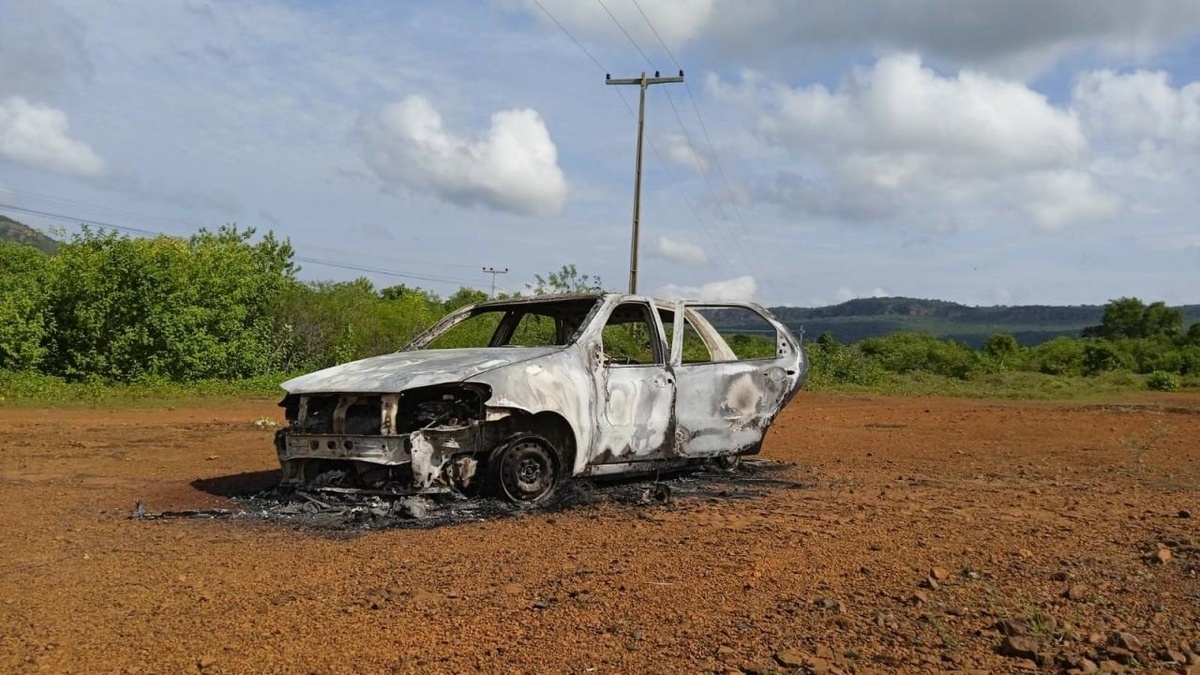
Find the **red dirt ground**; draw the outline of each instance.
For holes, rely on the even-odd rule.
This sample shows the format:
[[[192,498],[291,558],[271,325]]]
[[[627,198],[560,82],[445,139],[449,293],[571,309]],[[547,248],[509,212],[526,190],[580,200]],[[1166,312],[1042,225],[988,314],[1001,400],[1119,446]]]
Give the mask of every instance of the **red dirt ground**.
[[[1200,618],[1200,399],[1193,396],[1142,397],[1108,405],[802,395],[783,414],[764,445],[764,457],[796,464],[783,475],[813,487],[774,491],[750,500],[677,500],[670,505],[637,506],[612,503],[432,529],[339,534],[246,520],[129,520],[137,499],[153,510],[229,506],[220,494],[260,484],[276,466],[269,430],[255,428],[259,417],[282,417],[272,401],[237,401],[158,410],[0,409],[0,671],[70,673],[625,672],[1016,672],[1038,667],[1033,660],[998,653],[1007,631],[1019,633],[1007,647],[1041,661],[1044,671],[1088,666],[1078,658],[1142,665],[1142,672],[1200,672]],[[1122,652],[1120,631],[1141,642]]]

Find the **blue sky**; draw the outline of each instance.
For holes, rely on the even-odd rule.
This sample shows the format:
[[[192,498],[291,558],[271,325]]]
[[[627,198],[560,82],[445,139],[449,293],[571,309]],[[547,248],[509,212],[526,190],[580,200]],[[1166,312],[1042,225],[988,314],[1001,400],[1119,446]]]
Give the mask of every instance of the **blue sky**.
[[[38,227],[71,229],[76,218],[180,235],[232,221],[289,237],[301,256],[396,273],[366,273],[379,286],[409,282],[447,295],[460,285],[489,286],[482,266],[509,268],[498,287],[518,291],[536,275],[571,262],[618,290],[627,282],[637,88],[605,86],[602,79],[685,68],[687,83],[649,89],[640,289],[657,295],[748,298],[769,304],[816,305],[873,295],[930,297],[981,305],[1101,303],[1124,294],[1175,303],[1200,302],[1200,189],[1200,4],[1190,0],[936,1],[835,3],[812,0],[497,0],[490,2],[77,1],[7,0],[0,5],[0,205],[64,216],[66,220],[0,207],[1,212]],[[361,272],[305,262],[304,278],[348,280]]]

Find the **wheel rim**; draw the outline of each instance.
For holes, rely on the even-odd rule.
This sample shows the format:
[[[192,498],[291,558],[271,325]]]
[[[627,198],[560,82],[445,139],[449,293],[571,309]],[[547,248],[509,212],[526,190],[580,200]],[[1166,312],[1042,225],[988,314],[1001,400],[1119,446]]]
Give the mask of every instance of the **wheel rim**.
[[[742,462],[742,457],[739,455],[721,455],[717,457],[717,463],[718,467],[727,472],[735,472],[739,470]]]
[[[501,470],[501,483],[506,496],[513,501],[524,502],[532,502],[543,498],[551,492],[555,485],[556,475],[554,462],[547,448],[534,441],[523,441],[508,448],[503,455]]]

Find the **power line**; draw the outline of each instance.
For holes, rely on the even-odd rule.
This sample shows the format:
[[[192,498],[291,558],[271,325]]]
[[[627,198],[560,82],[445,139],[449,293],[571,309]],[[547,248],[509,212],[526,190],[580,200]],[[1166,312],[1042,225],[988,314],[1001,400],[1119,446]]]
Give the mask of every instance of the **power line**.
[[[496,280],[497,275],[504,274],[508,274],[509,270],[508,268],[499,269],[492,267],[482,267],[482,272],[486,274],[490,274],[492,278],[490,291],[488,297],[492,298],[495,296]]]
[[[72,199],[43,194],[18,188],[5,187],[4,191],[17,197],[24,203],[31,202],[40,207],[40,203],[48,204],[48,208],[87,212],[109,213],[113,216],[120,216],[155,223],[160,223],[168,227],[168,231],[158,233],[173,235],[173,229],[182,226],[192,230],[200,229],[200,224],[114,208]],[[294,245],[302,245],[312,248],[319,248],[326,253],[330,253],[386,260],[388,264],[446,267],[473,269],[477,265],[454,262],[433,262],[426,260],[401,259],[391,255],[385,256],[375,254],[371,251],[350,251],[330,246],[324,243],[318,244],[311,242],[297,241],[293,238]]]
[[[395,271],[306,256],[293,255],[293,259],[300,262],[401,278],[440,283],[446,283],[472,286],[475,282],[461,279]],[[157,231],[83,218],[36,209],[32,209],[4,203],[0,203],[0,209],[12,212],[43,217],[55,220],[78,223],[149,236],[179,236]]]
[[[708,189],[714,196],[714,202],[722,219],[727,218],[721,205],[716,191],[709,180],[707,173],[703,168],[703,159],[693,143],[690,135],[674,102],[669,90],[664,90],[671,108],[683,134],[685,141],[697,163],[698,167]],[[655,67],[652,61],[623,25],[608,8],[602,0],[597,1],[631,44],[651,67]],[[635,6],[652,32],[667,52],[677,69],[682,72],[683,68],[673,56],[641,7],[635,0]],[[683,81],[686,87],[690,88],[687,82]]]
[[[719,193],[713,186],[701,157],[695,146],[669,91],[665,91],[668,101],[683,134],[686,143],[697,163],[697,167],[712,198],[720,219],[728,225],[728,217],[721,202]],[[653,62],[623,25],[601,0],[597,0],[608,16],[635,49],[651,67],[655,67]],[[681,73],[684,69],[675,58],[641,7],[634,3],[644,20]],[[735,243],[744,263],[749,264],[750,260],[741,237],[734,236]],[[711,148],[712,155],[716,159],[715,148]],[[731,259],[727,257],[731,270],[733,269]],[[721,242],[715,239],[714,244],[719,247]],[[743,226],[743,233],[748,239],[748,234]],[[685,80],[684,85],[690,90],[690,86]],[[676,186],[683,192],[677,181]]]
[[[647,55],[632,37],[603,1],[604,0],[597,0],[609,17],[624,35],[630,43],[641,55],[646,62],[653,68],[653,64]]]
[[[676,67],[682,68],[681,67],[671,51],[653,25],[637,0],[631,0],[656,38]]]
[[[160,223],[166,226],[176,226],[183,224],[193,228],[198,227],[197,225],[178,220],[134,212],[53,195],[48,195],[19,188],[14,188],[6,186],[4,191],[18,198],[23,202],[41,202],[49,205],[54,208],[82,209],[102,213],[106,213],[116,216]]]
[[[658,72],[650,79],[643,70],[640,78],[612,79],[606,74],[606,85],[638,85],[640,89],[637,135],[635,181],[634,191],[630,266],[629,271],[629,294],[637,293],[637,283],[641,185],[642,181],[642,157],[645,111],[645,99],[647,87],[654,84],[679,83],[684,82],[684,73],[680,69],[678,77],[660,77]]]
[[[458,284],[470,287],[474,285],[474,281],[443,277],[430,276],[390,270],[314,258],[299,256],[293,256],[295,260],[319,265],[401,278],[432,282]]]
[[[574,36],[543,4],[538,0],[533,0],[546,16],[586,55],[602,72],[606,70],[596,57],[595,58],[588,49],[578,40]]]
[[[646,138],[646,142],[671,183],[689,210],[696,222],[712,239],[713,245],[719,247],[720,241],[701,217],[699,211],[682,187],[663,155],[658,149],[652,138]],[[596,66],[600,72],[609,73],[608,69],[538,0],[534,0],[535,4]],[[615,91],[632,119],[636,120],[637,115],[622,91],[618,87]]]
[[[750,239],[749,232],[737,201],[733,196],[733,190],[721,163],[701,113],[696,99],[689,83],[683,82],[715,166],[720,177],[728,200],[733,208],[742,234],[746,239]],[[637,0],[631,0],[641,16],[669,58],[676,67],[682,69],[680,64]],[[757,248],[747,243],[760,269],[763,267]],[[681,118],[676,110],[676,115],[690,147],[691,142]],[[716,191],[709,185],[710,190],[716,199],[723,218],[725,217],[723,211],[719,206],[719,198]],[[671,106],[674,111],[675,107],[672,100]],[[667,95],[670,100],[670,94],[668,90]],[[709,182],[705,176],[706,184]],[[695,149],[691,147],[694,154]]]
[[[701,175],[704,180],[709,192],[713,194],[716,207],[722,220],[726,220],[727,216],[719,200],[717,193],[708,177],[708,173],[704,168],[704,160],[697,150],[686,127],[669,91],[665,91],[668,101],[684,135],[685,141],[697,162],[697,166],[700,170]]]
[[[79,223],[145,235],[164,235],[165,233],[136,227],[119,225],[93,220],[22,207],[8,204],[0,203],[0,209],[31,215],[39,216],[62,221]]]

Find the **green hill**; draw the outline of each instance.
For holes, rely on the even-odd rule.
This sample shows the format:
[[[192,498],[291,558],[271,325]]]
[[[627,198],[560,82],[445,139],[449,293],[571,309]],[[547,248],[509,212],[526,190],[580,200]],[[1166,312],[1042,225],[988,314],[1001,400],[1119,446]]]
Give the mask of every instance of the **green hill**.
[[[921,332],[964,342],[974,347],[981,345],[988,335],[995,333],[1011,333],[1024,345],[1035,345],[1060,336],[1078,337],[1084,327],[1099,324],[1104,310],[1103,305],[1055,306],[1040,305],[973,307],[952,302],[898,297],[856,299],[832,306],[814,308],[774,307],[770,310],[795,332],[804,331],[807,340],[815,340],[822,332],[828,332],[840,342],[847,343],[900,331]],[[1200,305],[1179,306],[1184,312],[1185,326],[1200,320]]]
[[[0,241],[21,243],[34,246],[48,254],[54,254],[57,250],[60,243],[39,231],[0,214]]]

